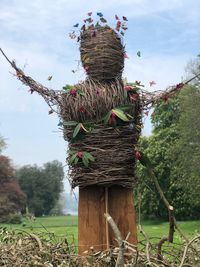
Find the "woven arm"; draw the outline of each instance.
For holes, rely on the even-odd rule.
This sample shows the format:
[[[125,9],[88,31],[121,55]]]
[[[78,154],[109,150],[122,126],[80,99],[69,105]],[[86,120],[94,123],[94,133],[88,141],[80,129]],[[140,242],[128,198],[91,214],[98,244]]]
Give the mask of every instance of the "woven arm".
[[[8,58],[2,49],[0,47],[0,51],[5,58],[16,72],[16,74],[14,74],[22,83],[30,88],[30,91],[31,93],[36,92],[44,98],[44,99],[51,109],[51,110],[56,112],[58,111],[54,110],[54,106],[56,106],[60,104],[60,100],[59,98],[60,92],[48,88],[37,82],[29,76],[26,76],[24,72],[18,67],[17,66],[14,60],[12,61]]]
[[[200,78],[200,73],[197,74],[190,79],[170,87],[165,90],[161,90],[153,92],[149,92],[144,90],[141,91],[141,98],[142,106],[144,110],[151,108],[153,105],[161,100],[167,101],[168,99],[172,97],[179,92],[181,88],[182,88],[189,83],[197,78]]]

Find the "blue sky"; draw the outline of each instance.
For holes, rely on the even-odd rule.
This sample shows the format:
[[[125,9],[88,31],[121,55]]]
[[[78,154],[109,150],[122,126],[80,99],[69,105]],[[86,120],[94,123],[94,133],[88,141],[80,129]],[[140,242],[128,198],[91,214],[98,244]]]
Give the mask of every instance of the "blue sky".
[[[76,0],[72,1],[64,0],[36,0],[32,1],[20,0],[0,0],[0,46],[11,59],[15,59],[18,65],[25,68],[26,73],[45,85],[54,89],[61,89],[66,83],[73,84],[84,78],[83,69],[74,74],[70,71],[76,68],[79,57],[78,44],[69,38],[68,34],[73,28],[73,24],[80,23],[89,11],[102,12],[111,26],[115,24],[114,14],[128,16],[128,30],[125,35],[124,40],[129,58],[125,63],[124,75],[130,81],[140,80],[147,85],[149,81],[155,80],[157,84],[154,89],[162,89],[181,81],[184,76],[184,70],[188,62],[193,59],[199,54],[200,34],[200,1],[194,0],[187,1],[183,0],[157,0],[153,1],[141,0],[124,0],[96,1]],[[46,162],[57,159],[65,163],[67,144],[62,138],[62,133],[57,129],[58,119],[55,115],[48,115],[48,108],[43,100],[36,94],[30,95],[27,88],[20,83],[12,74],[12,70],[2,56],[0,56],[0,132],[7,140],[8,147],[5,152],[13,161],[15,165],[36,164],[41,165]],[[150,134],[150,125],[147,119],[144,134]],[[136,54],[139,49],[142,55],[139,59]],[[49,75],[54,75],[51,81],[46,80]]]

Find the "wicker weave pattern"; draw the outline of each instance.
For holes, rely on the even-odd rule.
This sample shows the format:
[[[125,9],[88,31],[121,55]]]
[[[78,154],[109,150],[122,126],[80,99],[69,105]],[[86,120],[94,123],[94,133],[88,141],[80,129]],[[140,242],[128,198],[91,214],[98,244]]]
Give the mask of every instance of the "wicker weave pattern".
[[[111,29],[110,27],[106,26],[107,27],[94,28],[88,29],[82,33],[81,38],[80,50],[82,63],[87,72],[87,75],[91,78],[95,80],[102,81],[107,81],[112,80],[116,78],[121,78],[122,73],[124,66],[124,48],[119,37],[116,32]]]
[[[62,117],[64,121],[74,120],[76,121],[83,122],[86,120],[98,121],[108,112],[113,108],[122,105],[130,104],[130,100],[124,95],[124,90],[122,81],[117,79],[115,81],[107,83],[102,83],[89,79],[84,82],[78,84],[73,87],[77,90],[81,90],[86,96],[78,95],[75,97],[72,95],[64,93],[62,95],[62,103],[60,112]],[[135,109],[134,105],[132,102],[133,110]]]
[[[134,186],[136,179],[134,172],[135,166],[135,160],[133,152],[133,144],[136,144],[138,139],[139,133],[128,126],[119,127],[115,129],[111,127],[106,127],[102,125],[95,125],[94,131],[88,135],[86,135],[85,139],[75,143],[75,144],[70,143],[69,147],[73,149],[84,151],[90,151],[95,158],[95,162],[90,165],[89,168],[84,167],[80,164],[70,167],[69,176],[70,174],[71,182],[73,188],[77,186],[83,187],[96,184],[101,185],[105,185],[109,186],[115,184],[130,188]],[[65,131],[65,138],[69,141],[72,132],[67,129]]]

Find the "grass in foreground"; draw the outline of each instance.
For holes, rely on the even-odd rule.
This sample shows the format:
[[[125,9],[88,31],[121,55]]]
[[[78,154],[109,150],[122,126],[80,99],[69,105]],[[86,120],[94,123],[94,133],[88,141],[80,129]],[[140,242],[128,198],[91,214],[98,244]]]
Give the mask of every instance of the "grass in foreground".
[[[77,226],[78,222],[78,216],[46,216],[44,217],[36,218],[35,222],[34,220],[23,219],[23,223],[18,225],[14,224],[0,224],[0,227],[6,227],[11,230],[21,230],[27,232],[39,233],[43,232],[50,233],[54,233],[56,236],[65,237],[71,242],[75,241],[77,243],[78,230]],[[153,237],[160,238],[163,236],[168,234],[168,222],[150,221],[143,221],[142,224],[144,230],[147,235],[151,238]],[[180,222],[178,224],[180,228],[187,237],[190,238],[200,232],[200,221],[186,221]],[[175,238],[174,240],[176,243],[180,241],[179,237],[175,232]],[[140,233],[139,235],[139,240],[144,239]]]

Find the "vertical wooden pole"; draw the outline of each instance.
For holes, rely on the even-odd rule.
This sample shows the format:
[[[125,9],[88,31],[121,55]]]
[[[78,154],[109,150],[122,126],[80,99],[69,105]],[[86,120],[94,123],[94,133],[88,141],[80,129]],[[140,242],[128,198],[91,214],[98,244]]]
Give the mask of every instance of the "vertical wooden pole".
[[[108,199],[108,187],[105,187],[105,213],[109,213],[108,202],[109,204]],[[106,221],[106,241],[107,249],[111,248],[110,247],[109,236],[109,227],[107,219]]]
[[[133,190],[129,188],[125,188],[120,186],[113,186],[109,188],[109,210],[110,214],[117,225],[121,233],[123,240],[127,237],[128,233],[131,232],[127,241],[131,243],[136,245],[138,241],[137,240],[136,214],[135,211],[133,195]],[[115,239],[114,233],[110,229],[110,246],[116,246],[118,245]]]
[[[111,229],[106,225],[106,221],[104,215],[105,211],[107,210],[117,225],[122,235],[122,237],[124,240],[130,231],[130,235],[128,241],[133,244],[137,245],[136,218],[133,200],[133,193],[132,189],[124,188],[120,186],[112,186],[106,189],[105,191],[105,187],[95,186],[88,186],[90,187],[80,188],[79,191],[79,205],[78,232],[78,236],[79,254],[83,254],[83,252],[89,250],[91,246],[96,250],[104,250],[111,246],[117,246],[114,234]]]

